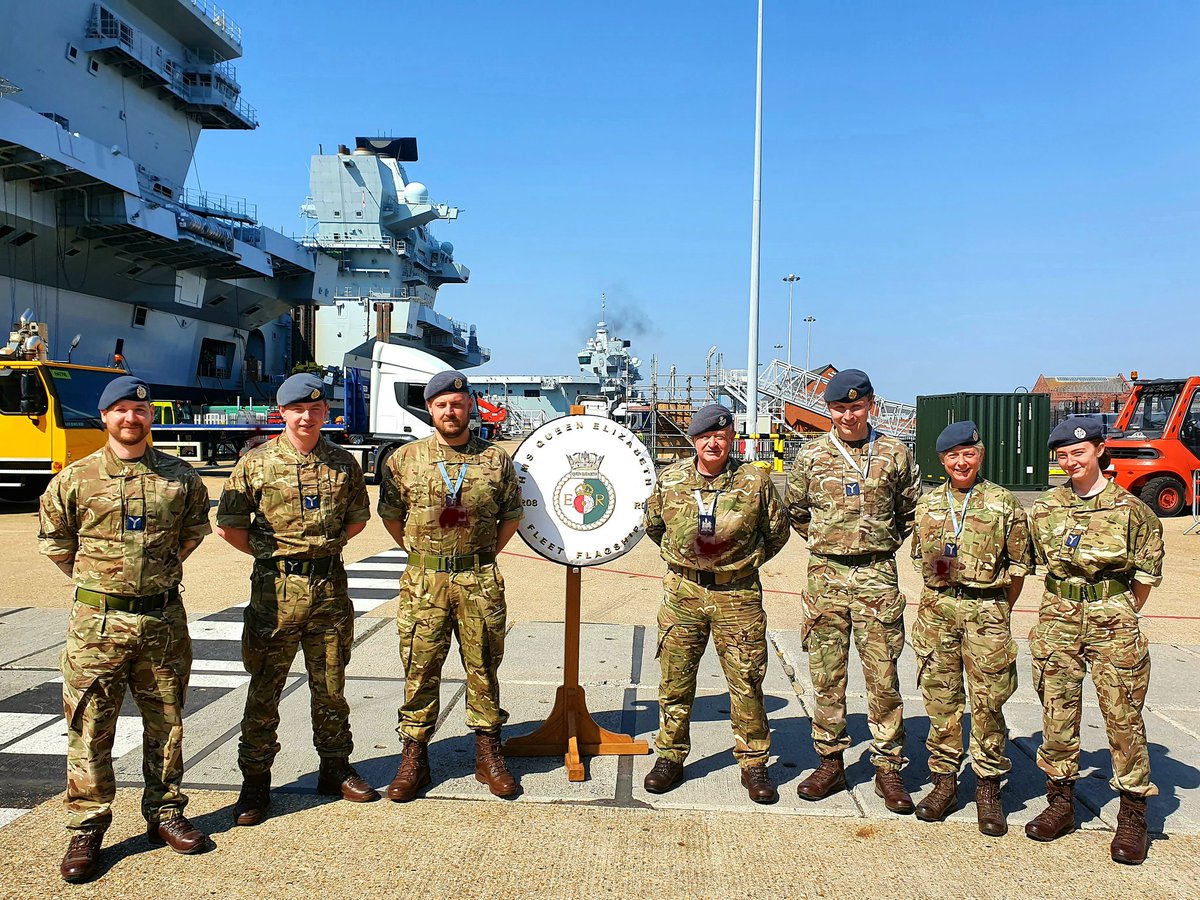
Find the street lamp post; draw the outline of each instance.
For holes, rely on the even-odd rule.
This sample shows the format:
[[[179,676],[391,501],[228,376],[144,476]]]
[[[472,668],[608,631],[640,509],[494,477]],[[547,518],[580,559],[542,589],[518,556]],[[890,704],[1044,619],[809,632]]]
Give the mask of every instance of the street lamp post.
[[[783,281],[788,283],[789,287],[787,342],[787,362],[790,369],[792,361],[792,330],[793,288],[795,282],[799,280],[799,276],[790,273],[782,278]]]
[[[763,0],[759,0],[758,7],[755,128],[752,213],[752,236],[746,400],[746,431],[750,439],[747,444],[746,457],[749,462],[756,458],[755,448],[758,425],[758,350],[761,203],[762,117],[763,55]]]
[[[807,327],[807,339],[806,362],[805,371],[811,371],[811,341],[812,325],[816,320],[812,315],[808,315],[803,320]]]

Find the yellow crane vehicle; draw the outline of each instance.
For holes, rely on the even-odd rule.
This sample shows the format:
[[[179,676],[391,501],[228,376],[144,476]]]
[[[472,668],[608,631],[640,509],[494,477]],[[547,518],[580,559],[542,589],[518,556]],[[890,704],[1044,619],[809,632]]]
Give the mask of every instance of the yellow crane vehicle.
[[[123,369],[87,366],[51,361],[47,359],[46,324],[32,321],[32,313],[27,310],[10,334],[8,343],[0,348],[0,500],[27,501],[39,496],[52,477],[67,465],[90,454],[105,444],[106,435],[99,417],[98,402],[104,386]],[[79,344],[76,336],[71,349]]]

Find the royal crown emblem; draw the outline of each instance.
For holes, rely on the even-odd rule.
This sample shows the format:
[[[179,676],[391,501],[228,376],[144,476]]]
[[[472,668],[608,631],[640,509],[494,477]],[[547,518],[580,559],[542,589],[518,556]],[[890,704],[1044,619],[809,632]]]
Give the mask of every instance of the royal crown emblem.
[[[596,452],[585,451],[566,455],[569,471],[559,482],[555,490],[554,512],[561,522],[573,530],[586,531],[598,528],[607,521],[614,508],[614,493],[611,483],[600,471],[604,456]]]

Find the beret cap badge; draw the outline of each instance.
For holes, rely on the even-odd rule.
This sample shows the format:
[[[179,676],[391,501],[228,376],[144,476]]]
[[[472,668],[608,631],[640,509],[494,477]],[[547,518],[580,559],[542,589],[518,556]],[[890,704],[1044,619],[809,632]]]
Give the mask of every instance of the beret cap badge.
[[[319,389],[314,388],[311,392],[310,396],[312,400],[319,400],[321,393]]]
[[[136,394],[139,399],[145,399],[148,395],[147,388],[143,385],[138,385],[136,389]]]
[[[972,441],[979,442],[979,435],[978,431],[972,430],[971,437]]]
[[[461,389],[463,385],[462,378],[455,378],[453,384],[456,389]]]
[[[1086,437],[1086,431],[1081,427],[1077,427],[1073,433],[1076,438],[1082,439]]]
[[[858,392],[856,388],[852,388],[848,390],[847,395],[850,400],[855,400],[858,396]]]

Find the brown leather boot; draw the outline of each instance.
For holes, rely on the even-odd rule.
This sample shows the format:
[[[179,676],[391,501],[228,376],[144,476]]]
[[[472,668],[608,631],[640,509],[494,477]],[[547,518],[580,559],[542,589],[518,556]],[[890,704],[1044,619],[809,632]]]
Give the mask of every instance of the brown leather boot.
[[[235,826],[254,826],[261,823],[266,818],[270,800],[270,772],[255,775],[243,774],[243,783],[233,813]]]
[[[1110,855],[1114,862],[1130,865],[1139,865],[1146,859],[1149,843],[1145,817],[1146,805],[1146,798],[1122,792],[1120,798],[1117,830],[1110,847]]]
[[[1057,782],[1048,778],[1047,783],[1047,795],[1050,806],[1026,825],[1025,830],[1027,837],[1040,841],[1051,841],[1075,830],[1076,824],[1073,799],[1074,787],[1073,781]]]
[[[155,846],[169,845],[176,853],[191,854],[202,851],[207,843],[207,836],[190,822],[182,813],[176,812],[171,818],[155,823],[148,823],[146,835],[149,842]]]
[[[982,834],[990,836],[1002,836],[1008,832],[1001,793],[1001,777],[977,777],[977,783],[975,799],[977,810],[977,821],[979,830]]]
[[[356,771],[350,764],[347,758],[321,758],[317,789],[318,794],[330,796],[339,796],[350,802],[373,802],[381,797]]]
[[[650,772],[645,776],[644,787],[647,792],[657,794],[662,794],[671,790],[681,779],[683,768],[682,764],[659,756]]]
[[[402,759],[395,776],[389,785],[386,792],[388,799],[397,802],[408,802],[414,799],[420,790],[430,784],[431,778],[428,760],[428,743],[405,738],[402,747]]]
[[[60,865],[60,873],[63,880],[69,883],[78,883],[86,881],[95,876],[99,869],[104,829],[74,831],[67,850]]]
[[[914,813],[914,806],[910,795],[905,787],[899,770],[892,769],[886,770],[879,769],[876,774],[874,781],[875,794],[884,800],[886,808],[891,812],[904,815]]]
[[[804,800],[817,801],[847,788],[842,753],[827,756],[823,756],[817,769],[797,786],[797,793]]]
[[[933,786],[917,806],[915,812],[918,819],[930,822],[941,821],[950,813],[958,809],[957,790],[957,776],[953,774],[938,773],[932,774]]]
[[[747,789],[749,797],[752,801],[762,804],[773,804],[779,799],[777,790],[772,782],[765,763],[741,768],[741,784]]]
[[[476,765],[475,776],[477,781],[487,786],[493,795],[503,798],[515,797],[519,789],[516,780],[508,771],[502,754],[499,735],[476,731]]]

